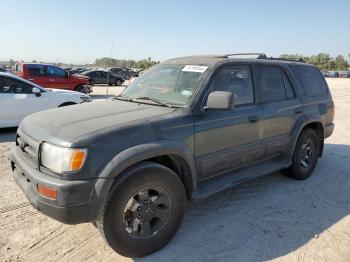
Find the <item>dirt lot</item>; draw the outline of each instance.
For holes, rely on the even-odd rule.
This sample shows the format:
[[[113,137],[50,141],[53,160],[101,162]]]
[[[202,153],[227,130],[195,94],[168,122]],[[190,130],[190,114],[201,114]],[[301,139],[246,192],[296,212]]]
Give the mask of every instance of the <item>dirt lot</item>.
[[[326,142],[324,157],[320,160],[314,175],[307,180],[302,182],[289,179],[278,172],[242,185],[199,204],[189,206],[183,224],[175,238],[163,249],[149,257],[134,260],[141,261],[259,261],[267,260],[290,261],[350,261],[350,113],[350,79],[329,79],[336,106],[335,133]],[[114,253],[104,242],[92,224],[70,226],[59,223],[41,214],[31,207],[12,179],[9,164],[10,148],[14,141],[15,130],[2,130],[0,134],[0,261],[86,261],[130,261]],[[100,89],[95,89],[95,95],[104,94]],[[113,88],[117,93],[117,88]]]

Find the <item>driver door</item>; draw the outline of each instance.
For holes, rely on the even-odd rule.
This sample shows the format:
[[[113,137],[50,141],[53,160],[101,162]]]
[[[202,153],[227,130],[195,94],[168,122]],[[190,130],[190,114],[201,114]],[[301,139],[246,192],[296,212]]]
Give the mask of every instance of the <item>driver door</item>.
[[[225,91],[233,93],[235,106],[232,110],[211,110],[203,111],[195,117],[195,158],[199,179],[202,180],[229,172],[254,163],[263,158],[264,146],[261,140],[263,135],[262,126],[259,120],[261,117],[261,106],[255,103],[254,88],[251,70],[249,65],[234,65],[230,66],[224,66],[218,69],[212,78],[208,91],[203,100],[202,107],[206,105],[208,94],[214,91]]]

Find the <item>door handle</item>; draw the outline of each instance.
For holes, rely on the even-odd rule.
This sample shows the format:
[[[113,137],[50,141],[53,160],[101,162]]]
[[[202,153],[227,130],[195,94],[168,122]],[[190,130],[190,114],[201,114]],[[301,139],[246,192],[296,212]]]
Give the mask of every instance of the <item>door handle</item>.
[[[303,112],[303,110],[301,109],[296,109],[295,112],[295,114],[302,114]]]
[[[33,81],[35,79],[28,79],[29,81]]]
[[[249,121],[253,123],[256,122],[258,122],[259,118],[257,115],[254,115],[249,117]]]
[[[54,82],[56,80],[52,79],[49,79],[49,81]]]

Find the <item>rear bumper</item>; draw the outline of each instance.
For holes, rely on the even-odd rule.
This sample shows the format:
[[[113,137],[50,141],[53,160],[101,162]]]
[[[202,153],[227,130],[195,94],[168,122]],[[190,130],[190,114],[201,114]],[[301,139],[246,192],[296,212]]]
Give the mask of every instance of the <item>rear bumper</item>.
[[[96,220],[96,211],[91,203],[91,198],[92,190],[96,180],[81,180],[77,181],[67,180],[56,178],[43,173],[27,164],[27,162],[20,157],[19,147],[13,147],[12,154],[11,165],[13,172],[13,177],[27,198],[34,207],[46,215],[66,224],[75,224],[94,221]],[[39,195],[37,188],[38,184],[46,186],[57,190],[57,199],[53,200]]]
[[[326,138],[332,135],[332,134],[334,130],[335,125],[332,123],[325,125],[324,136],[324,138]]]

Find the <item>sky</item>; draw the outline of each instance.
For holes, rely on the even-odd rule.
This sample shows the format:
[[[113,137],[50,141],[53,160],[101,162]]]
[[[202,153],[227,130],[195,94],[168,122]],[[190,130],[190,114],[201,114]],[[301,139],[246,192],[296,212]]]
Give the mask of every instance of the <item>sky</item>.
[[[111,57],[119,59],[141,59],[149,57],[160,61],[179,56],[203,54],[221,54],[243,52],[263,52],[270,56],[277,56],[286,53],[309,55],[325,52],[333,56],[340,54],[349,59],[350,47],[350,0],[334,0],[330,1],[314,0],[251,0],[247,1],[229,0],[175,0],[171,1],[163,0],[125,0],[121,1],[117,0],[58,0],[54,1],[40,0],[2,0],[0,4],[1,23],[0,36],[0,60],[7,60],[11,58],[15,60],[75,63],[90,63],[101,57]]]

